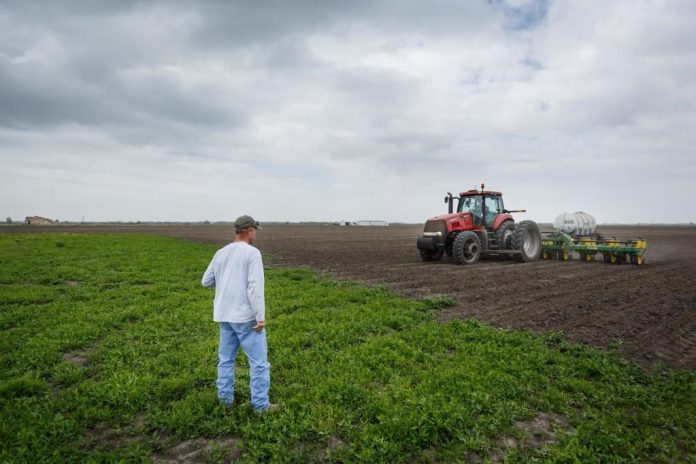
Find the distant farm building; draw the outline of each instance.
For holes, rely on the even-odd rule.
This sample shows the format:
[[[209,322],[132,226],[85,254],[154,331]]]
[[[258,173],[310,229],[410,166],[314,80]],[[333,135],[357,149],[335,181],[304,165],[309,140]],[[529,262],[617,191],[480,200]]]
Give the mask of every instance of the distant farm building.
[[[51,219],[46,218],[37,216],[32,216],[30,217],[26,217],[25,222],[26,224],[33,225],[42,225],[53,224],[58,222]]]
[[[355,223],[355,225],[360,226],[388,226],[388,222],[387,221],[379,220],[360,220]]]

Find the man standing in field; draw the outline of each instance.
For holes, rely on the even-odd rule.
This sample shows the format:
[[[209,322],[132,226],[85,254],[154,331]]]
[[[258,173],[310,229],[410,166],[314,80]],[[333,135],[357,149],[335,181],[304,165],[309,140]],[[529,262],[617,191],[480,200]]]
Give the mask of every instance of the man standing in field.
[[[214,311],[214,321],[220,324],[220,332],[219,357],[217,387],[219,401],[229,407],[235,404],[234,395],[234,370],[237,353],[240,345],[249,359],[251,402],[253,407],[258,413],[277,409],[277,404],[269,404],[270,373],[270,365],[267,360],[267,345],[265,327],[264,272],[261,253],[253,245],[259,225],[252,217],[246,215],[238,218],[235,222],[235,241],[217,251],[201,279],[204,287],[215,288]]]

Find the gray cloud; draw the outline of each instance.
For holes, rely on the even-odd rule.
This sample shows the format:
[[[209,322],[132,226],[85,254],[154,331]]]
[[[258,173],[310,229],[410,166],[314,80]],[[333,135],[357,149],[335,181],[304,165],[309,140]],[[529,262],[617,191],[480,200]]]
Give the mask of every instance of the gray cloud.
[[[39,214],[67,219],[225,219],[243,209],[267,220],[358,219],[364,216],[416,222],[439,211],[442,191],[467,189],[482,181],[513,196],[507,202],[528,207],[534,220],[547,221],[564,209],[586,209],[606,221],[693,221],[693,213],[655,199],[643,186],[669,193],[693,195],[696,101],[695,6],[689,2],[552,2],[545,0],[326,2],[205,1],[188,4],[163,1],[83,2],[5,2],[0,7],[0,201],[9,216]],[[399,201],[381,204],[373,199],[397,197]]]
[[[490,4],[504,13],[506,18],[505,26],[514,30],[520,30],[531,29],[537,26],[544,21],[548,12],[550,2],[546,0],[533,1],[524,3],[514,2],[510,3],[503,0],[489,0]]]
[[[251,44],[267,44],[284,37],[303,36],[317,34],[343,35],[354,30],[377,29],[384,34],[400,36],[412,36],[416,35],[438,36],[454,34],[467,35],[487,29],[491,25],[482,20],[504,20],[482,2],[462,2],[454,0],[439,0],[425,3],[414,0],[404,2],[395,0],[377,2],[366,0],[352,2],[302,0],[291,3],[281,1],[263,2],[247,1],[225,2],[204,2],[199,11],[203,19],[193,36],[196,43],[205,47],[222,48],[245,46]]]

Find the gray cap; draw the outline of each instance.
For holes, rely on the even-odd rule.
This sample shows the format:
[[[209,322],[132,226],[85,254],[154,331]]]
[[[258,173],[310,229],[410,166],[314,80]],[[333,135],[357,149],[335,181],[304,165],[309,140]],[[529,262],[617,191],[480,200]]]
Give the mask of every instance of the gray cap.
[[[260,224],[256,221],[249,215],[244,215],[237,218],[234,223],[235,229],[246,229],[252,227],[256,229],[260,229]]]

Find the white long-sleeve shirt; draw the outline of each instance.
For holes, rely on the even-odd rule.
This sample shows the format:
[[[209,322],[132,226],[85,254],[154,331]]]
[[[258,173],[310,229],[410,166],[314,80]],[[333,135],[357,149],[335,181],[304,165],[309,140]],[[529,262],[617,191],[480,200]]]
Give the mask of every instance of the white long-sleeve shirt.
[[[231,243],[216,252],[202,278],[202,286],[215,288],[214,311],[214,321],[238,323],[265,320],[264,277],[264,272],[261,254],[259,250],[243,241]]]

